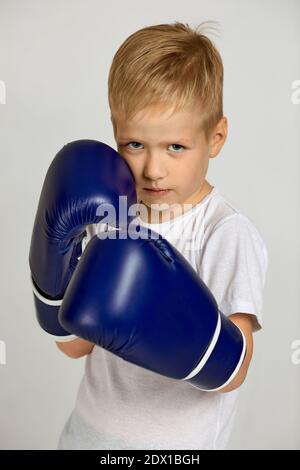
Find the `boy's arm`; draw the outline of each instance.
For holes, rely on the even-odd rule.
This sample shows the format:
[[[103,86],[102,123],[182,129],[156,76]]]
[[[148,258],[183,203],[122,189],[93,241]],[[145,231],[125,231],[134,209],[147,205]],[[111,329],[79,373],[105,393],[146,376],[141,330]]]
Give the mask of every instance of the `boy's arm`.
[[[82,357],[90,353],[95,345],[95,344],[83,339],[79,338],[76,339],[71,341],[65,342],[56,342],[57,347],[68,356],[75,359]]]
[[[230,320],[243,331],[246,339],[246,343],[247,351],[242,365],[239,371],[232,381],[228,385],[218,391],[224,393],[229,392],[239,387],[244,381],[246,377],[247,373],[251,360],[253,352],[253,341],[252,326],[253,324],[252,319],[252,315],[243,313],[236,313],[229,316]]]

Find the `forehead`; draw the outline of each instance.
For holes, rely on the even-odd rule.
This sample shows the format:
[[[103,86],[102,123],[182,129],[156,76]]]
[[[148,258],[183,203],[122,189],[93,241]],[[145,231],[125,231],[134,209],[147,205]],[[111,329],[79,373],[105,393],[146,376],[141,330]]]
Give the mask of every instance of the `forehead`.
[[[199,107],[195,109],[174,110],[173,108],[164,109],[157,106],[156,107],[152,106],[151,108],[144,109],[138,112],[133,118],[129,119],[124,116],[116,116],[115,120],[118,137],[142,136],[145,139],[155,135],[156,139],[160,134],[165,138],[173,136],[177,136],[188,139],[193,137],[195,133],[199,131],[200,120],[199,113]]]

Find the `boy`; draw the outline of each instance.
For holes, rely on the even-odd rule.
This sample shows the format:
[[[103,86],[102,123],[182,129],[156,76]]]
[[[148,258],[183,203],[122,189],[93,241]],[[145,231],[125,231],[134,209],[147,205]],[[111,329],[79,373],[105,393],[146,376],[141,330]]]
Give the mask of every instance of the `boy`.
[[[220,310],[241,329],[246,340],[247,352],[241,368],[233,380],[219,391],[210,393],[199,390],[181,381],[175,382],[130,363],[87,341],[79,339],[66,343],[57,342],[58,348],[74,359],[86,355],[86,368],[77,399],[75,408],[65,426],[59,441],[58,449],[222,449],[226,447],[232,426],[238,389],[245,379],[253,351],[252,332],[261,329],[262,296],[268,262],[266,246],[259,233],[250,221],[222,197],[217,188],[206,180],[209,160],[219,154],[227,135],[227,120],[223,115],[222,102],[223,68],[220,55],[207,37],[187,25],[176,23],[147,27],[131,35],[121,46],[114,57],[109,76],[109,101],[114,134],[119,153],[128,164],[134,176],[140,209],[139,223],[158,232],[178,249],[190,263],[216,298]],[[89,225],[87,242],[97,230],[96,225]]]

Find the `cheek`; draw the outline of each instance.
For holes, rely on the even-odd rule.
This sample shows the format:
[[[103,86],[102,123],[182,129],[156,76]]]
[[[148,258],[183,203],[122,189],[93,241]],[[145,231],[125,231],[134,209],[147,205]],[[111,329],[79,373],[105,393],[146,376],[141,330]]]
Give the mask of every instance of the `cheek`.
[[[206,172],[207,168],[208,160],[205,156],[197,156],[196,158],[192,158],[189,163],[189,169],[191,176],[197,179],[201,178]]]
[[[178,185],[183,191],[188,193],[195,190],[201,183],[205,177],[205,166],[203,161],[196,160],[190,159],[189,161],[185,161],[180,167],[176,173],[176,181]]]
[[[176,176],[178,180],[183,179],[186,181],[192,182],[194,180],[199,178],[203,171],[203,163],[198,159],[188,158],[180,162],[180,163],[176,169]]]

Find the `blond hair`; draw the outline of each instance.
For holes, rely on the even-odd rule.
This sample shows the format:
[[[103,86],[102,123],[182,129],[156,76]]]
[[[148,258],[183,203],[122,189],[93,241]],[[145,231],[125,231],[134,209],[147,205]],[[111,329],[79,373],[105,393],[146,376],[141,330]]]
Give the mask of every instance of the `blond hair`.
[[[108,80],[108,97],[112,120],[115,127],[114,115],[120,114],[130,120],[138,112],[153,105],[176,110],[183,110],[189,107],[199,107],[199,114],[200,124],[207,138],[217,123],[223,115],[223,66],[221,56],[209,38],[198,31],[206,21],[193,30],[190,26],[179,22],[172,24],[162,24],[145,27],[132,34],[124,41],[115,54],[110,68]]]

